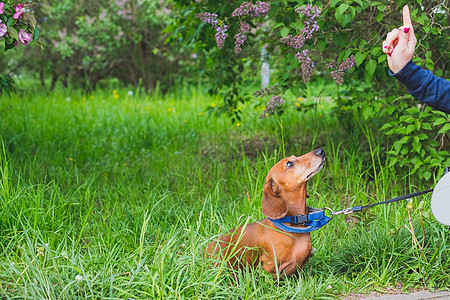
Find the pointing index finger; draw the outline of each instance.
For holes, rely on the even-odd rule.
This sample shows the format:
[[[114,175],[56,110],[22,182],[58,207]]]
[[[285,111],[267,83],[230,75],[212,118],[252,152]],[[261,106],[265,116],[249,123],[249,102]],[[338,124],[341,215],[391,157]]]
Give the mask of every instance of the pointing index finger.
[[[412,28],[412,23],[409,10],[409,6],[407,5],[406,4],[403,8],[403,25],[408,28]]]

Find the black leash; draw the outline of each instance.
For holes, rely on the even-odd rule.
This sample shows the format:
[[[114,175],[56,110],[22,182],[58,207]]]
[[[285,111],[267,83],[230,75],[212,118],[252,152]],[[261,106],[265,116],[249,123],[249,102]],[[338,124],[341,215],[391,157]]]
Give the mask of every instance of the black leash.
[[[400,196],[384,201],[363,206],[357,206],[344,209],[340,211],[334,212],[336,211],[332,211],[332,215],[344,214],[348,214],[361,211],[362,210],[368,208],[370,208],[377,205],[385,204],[399,201],[411,198],[428,193],[433,191],[433,189],[429,189],[429,190],[422,191],[401,196]]]

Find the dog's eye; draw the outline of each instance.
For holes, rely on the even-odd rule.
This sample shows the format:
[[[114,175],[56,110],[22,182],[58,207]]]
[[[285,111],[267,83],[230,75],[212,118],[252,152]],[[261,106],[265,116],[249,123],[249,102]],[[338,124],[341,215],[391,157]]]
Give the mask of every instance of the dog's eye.
[[[288,161],[286,165],[287,170],[288,169],[293,167],[294,166],[294,162],[290,161]]]

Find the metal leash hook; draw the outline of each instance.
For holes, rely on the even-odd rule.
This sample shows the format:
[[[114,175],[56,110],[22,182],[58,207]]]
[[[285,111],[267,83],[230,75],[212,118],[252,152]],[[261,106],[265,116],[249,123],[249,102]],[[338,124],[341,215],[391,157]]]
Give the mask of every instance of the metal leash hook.
[[[361,206],[357,206],[355,207],[351,207],[344,209],[340,211],[332,212],[333,215],[346,214],[344,215],[350,214],[352,213],[361,211],[363,207]]]

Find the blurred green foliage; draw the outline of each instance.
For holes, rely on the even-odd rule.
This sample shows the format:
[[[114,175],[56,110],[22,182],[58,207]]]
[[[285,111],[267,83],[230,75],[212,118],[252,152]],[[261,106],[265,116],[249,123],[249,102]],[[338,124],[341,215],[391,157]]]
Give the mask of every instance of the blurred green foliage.
[[[160,83],[160,88],[165,89],[173,85],[178,73],[180,62],[188,60],[190,55],[185,46],[165,44],[166,35],[163,31],[169,21],[170,6],[165,1],[143,0],[91,1],[81,0],[73,1],[69,0],[53,1],[44,0],[32,7],[40,28],[43,50],[36,47],[26,50],[20,58],[9,58],[16,63],[8,70],[14,73],[26,72],[38,75],[42,83],[52,89],[59,80],[64,86],[80,87],[86,90],[94,89],[101,79],[117,78],[125,85],[141,86],[147,90],[155,89]]]

